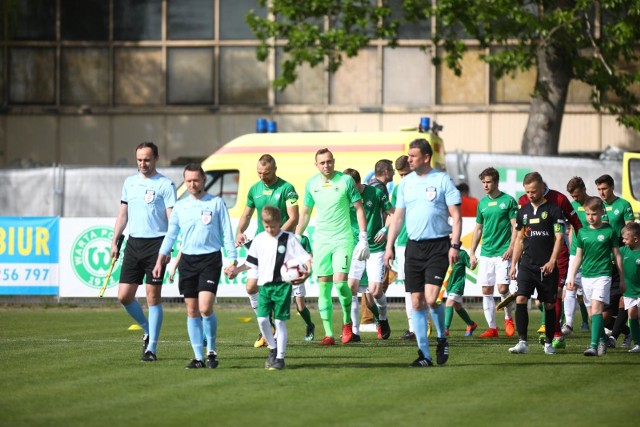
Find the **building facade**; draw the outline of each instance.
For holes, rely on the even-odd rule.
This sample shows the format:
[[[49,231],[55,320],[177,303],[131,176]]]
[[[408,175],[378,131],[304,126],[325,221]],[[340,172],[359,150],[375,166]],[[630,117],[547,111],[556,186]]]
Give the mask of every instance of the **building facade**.
[[[202,158],[232,138],[255,131],[256,119],[261,117],[277,121],[279,131],[382,131],[417,125],[420,116],[427,116],[445,127],[442,135],[449,151],[518,153],[528,116],[528,102],[535,78],[535,70],[495,80],[488,65],[478,59],[479,50],[470,39],[461,78],[448,69],[430,63],[434,47],[424,49],[434,24],[404,26],[398,48],[392,49],[379,40],[345,63],[335,75],[320,68],[302,67],[298,81],[281,93],[270,87],[283,52],[277,51],[266,63],[256,60],[255,49],[258,44],[244,20],[249,9],[265,17],[268,11],[254,0],[2,0],[2,40],[0,58],[0,166],[15,167],[52,164],[105,165],[133,164],[133,147],[142,141],[153,140],[161,148],[162,164]],[[575,81],[571,87],[562,129],[560,152],[599,151],[610,145],[640,151],[640,136],[619,126],[614,117],[594,112],[590,104],[590,89]],[[392,1],[394,14],[400,14],[402,1]]]

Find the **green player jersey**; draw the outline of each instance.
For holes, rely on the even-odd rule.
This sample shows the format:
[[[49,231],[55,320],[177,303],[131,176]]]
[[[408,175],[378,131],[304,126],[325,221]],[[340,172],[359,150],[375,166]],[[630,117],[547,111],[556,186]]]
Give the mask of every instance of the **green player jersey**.
[[[395,246],[400,247],[406,247],[408,239],[408,235],[404,221],[402,227],[398,234],[396,239]],[[396,207],[397,194],[399,185],[395,185],[393,189],[391,197],[391,203],[394,208]]]
[[[603,223],[601,227],[596,229],[589,227],[585,227],[579,230],[577,237],[577,247],[582,249],[582,277],[587,278],[593,278],[611,276],[613,267],[611,250],[615,247],[618,247],[618,237],[614,229],[609,224]]]
[[[459,259],[457,263],[453,266],[449,279],[447,289],[447,293],[452,293],[458,295],[463,295],[464,293],[466,277],[466,268],[470,268],[470,258],[467,252],[463,248],[459,252]]]
[[[320,173],[308,180],[305,189],[304,204],[308,207],[316,207],[316,224],[313,237],[313,246],[322,245],[329,245],[333,247],[337,245],[353,245],[353,235],[351,231],[350,206],[357,201],[361,200],[361,196],[352,177],[336,171],[332,179],[327,181]]]
[[[620,248],[622,260],[626,289],[623,295],[630,298],[640,298],[640,248],[633,250],[626,246]]]
[[[509,248],[511,241],[512,228],[511,221],[517,217],[518,205],[513,197],[501,191],[497,198],[491,198],[488,194],[479,201],[476,218],[476,223],[483,225],[482,237],[481,256],[492,257],[502,256]]]
[[[261,218],[262,209],[266,206],[271,206],[278,207],[281,213],[282,219],[281,225],[285,223],[289,218],[287,211],[288,207],[297,205],[298,201],[298,195],[293,186],[285,180],[278,178],[276,182],[271,186],[267,186],[260,180],[250,188],[247,197],[247,206],[257,210],[257,228],[256,235],[265,230]]]
[[[361,194],[367,225],[367,229],[369,248],[371,253],[381,252],[385,250],[386,240],[379,243],[375,243],[374,239],[379,230],[384,226],[383,217],[383,213],[387,211],[392,207],[386,195],[379,189],[369,185],[365,185]],[[358,241],[359,231],[355,207],[350,206],[351,226],[354,236],[354,240]]]
[[[589,226],[586,218],[586,214],[583,206],[578,202],[574,200],[571,203],[579,219],[582,224],[583,228],[588,228]],[[576,231],[572,228],[572,237],[570,251],[570,255],[576,255],[577,243]]]
[[[619,238],[621,235],[621,231],[627,221],[633,221],[634,217],[633,210],[630,203],[624,199],[616,197],[611,204],[602,201],[605,208],[605,216],[603,217],[603,221],[607,222],[614,228]]]

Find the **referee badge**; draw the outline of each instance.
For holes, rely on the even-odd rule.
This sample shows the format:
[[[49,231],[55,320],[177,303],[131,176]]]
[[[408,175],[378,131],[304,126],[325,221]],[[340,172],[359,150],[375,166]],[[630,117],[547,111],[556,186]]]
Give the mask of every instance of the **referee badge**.
[[[202,223],[205,225],[209,225],[207,224],[211,223],[212,217],[212,211],[208,210],[203,210],[201,213],[201,217]]]
[[[152,203],[155,197],[155,190],[146,189],[144,199],[146,203]]]
[[[433,187],[428,187],[426,190],[426,199],[430,201],[432,201],[436,198],[437,194],[437,192],[436,188],[432,186]]]

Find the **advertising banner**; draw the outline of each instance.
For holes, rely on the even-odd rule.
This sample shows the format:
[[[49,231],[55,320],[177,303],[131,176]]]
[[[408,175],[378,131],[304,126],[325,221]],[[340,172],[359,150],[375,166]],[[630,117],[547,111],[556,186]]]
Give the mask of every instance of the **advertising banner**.
[[[0,217],[0,295],[58,295],[59,219],[56,217]]]

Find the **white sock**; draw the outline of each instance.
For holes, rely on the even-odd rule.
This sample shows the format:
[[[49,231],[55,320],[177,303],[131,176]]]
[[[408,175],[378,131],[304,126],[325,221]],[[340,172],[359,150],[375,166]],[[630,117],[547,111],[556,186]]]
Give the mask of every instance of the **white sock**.
[[[288,331],[286,325],[286,321],[275,319],[275,323],[276,331],[278,336],[277,343],[277,359],[284,359],[287,343],[288,335]]]
[[[360,317],[360,304],[357,295],[352,297],[351,311],[352,325],[352,333],[358,335],[359,335]]]
[[[483,295],[483,307],[484,313],[487,323],[491,329],[496,329],[496,306],[495,301],[493,295]]]
[[[410,332],[414,332],[412,313],[413,309],[412,308],[412,304],[411,293],[406,291],[405,296],[405,307],[408,320],[408,328]]]
[[[375,303],[378,308],[379,315],[379,319],[382,320],[386,320],[387,318],[387,299],[385,294],[384,294],[379,298],[374,298]]]
[[[512,319],[513,303],[512,303],[505,307],[504,308],[505,316],[505,320],[507,320]],[[509,296],[509,292],[505,292],[507,293],[501,294],[501,301],[503,301]]]
[[[259,326],[260,330],[268,345],[270,349],[276,348],[276,342],[271,326],[269,318],[265,317],[258,317],[257,319]]]
[[[250,294],[248,295],[249,297],[251,307],[257,315],[258,300],[259,294],[260,293],[256,293],[254,294]]]
[[[573,325],[573,321],[574,315],[576,310],[577,302],[576,296],[577,292],[576,290],[565,290],[565,297],[563,303],[564,307],[565,321],[566,324],[572,327]]]

